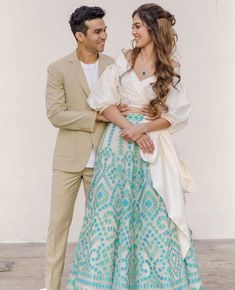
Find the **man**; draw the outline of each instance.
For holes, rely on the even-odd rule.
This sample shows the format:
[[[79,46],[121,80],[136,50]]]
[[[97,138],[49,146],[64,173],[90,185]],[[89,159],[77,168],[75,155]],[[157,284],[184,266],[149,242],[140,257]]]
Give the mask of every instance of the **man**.
[[[52,124],[59,129],[54,155],[53,166],[52,191],[50,218],[47,242],[46,265],[46,286],[47,290],[59,290],[64,266],[65,254],[69,229],[72,219],[75,201],[82,179],[84,186],[85,194],[87,195],[92,176],[96,150],[106,127],[107,121],[102,115],[91,110],[87,104],[86,100],[90,90],[97,79],[107,66],[113,62],[112,58],[102,54],[107,36],[105,23],[103,19],[105,13],[100,7],[92,7],[82,6],[74,11],[71,16],[69,22],[73,33],[77,42],[77,49],[71,54],[51,64],[48,68],[48,77],[46,95],[47,115]]]
[[[48,75],[46,95],[47,115],[52,124],[59,129],[54,155],[53,166],[52,191],[50,218],[47,242],[46,265],[46,284],[47,290],[59,290],[63,271],[67,241],[70,226],[72,219],[74,207],[78,191],[82,180],[84,185],[85,194],[87,195],[93,172],[96,151],[107,124],[108,120],[100,114],[91,110],[87,104],[86,100],[89,92],[100,75],[108,65],[114,63],[112,58],[102,54],[107,36],[105,23],[103,19],[105,12],[99,7],[92,7],[82,6],[74,11],[71,16],[69,22],[73,33],[77,42],[77,49],[71,54],[51,64],[48,68]],[[124,115],[128,114],[129,110],[128,106],[120,104],[119,109]],[[144,115],[150,116],[148,107],[143,110]],[[154,149],[149,145],[149,149],[143,148],[150,152]],[[150,137],[144,136],[149,139],[145,146],[151,142]]]

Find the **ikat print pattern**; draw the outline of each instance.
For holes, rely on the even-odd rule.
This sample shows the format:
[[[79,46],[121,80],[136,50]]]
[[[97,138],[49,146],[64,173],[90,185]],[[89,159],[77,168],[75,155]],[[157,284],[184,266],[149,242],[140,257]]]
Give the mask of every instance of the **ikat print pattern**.
[[[167,214],[163,200],[153,188],[149,171],[149,165],[140,158],[139,149],[134,143],[128,143],[120,137],[121,129],[110,123],[103,137],[98,151],[94,175],[89,193],[88,206],[70,274],[66,290],[108,290],[144,289],[185,290],[200,290],[204,289],[199,275],[197,262],[193,245],[192,244],[186,259],[182,259],[180,247],[177,238],[176,227]],[[132,114],[127,117],[132,122],[137,124],[143,119],[142,115]]]

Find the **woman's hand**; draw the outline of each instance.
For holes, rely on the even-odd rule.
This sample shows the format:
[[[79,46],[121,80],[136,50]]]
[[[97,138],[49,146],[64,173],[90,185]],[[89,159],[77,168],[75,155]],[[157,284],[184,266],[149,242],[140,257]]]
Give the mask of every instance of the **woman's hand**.
[[[146,129],[144,124],[140,124],[142,125],[133,125],[130,127],[122,131],[122,137],[128,142],[136,142],[139,147],[143,152],[144,153],[153,153],[154,149],[154,145],[151,139],[146,133]]]
[[[145,132],[146,134],[146,129],[144,125],[145,124],[140,124],[142,125],[133,125],[126,129],[123,129],[122,132],[121,136],[128,142],[136,142]]]
[[[136,142],[139,147],[142,151],[144,153],[153,153],[154,149],[154,145],[151,139],[147,134],[143,134]]]

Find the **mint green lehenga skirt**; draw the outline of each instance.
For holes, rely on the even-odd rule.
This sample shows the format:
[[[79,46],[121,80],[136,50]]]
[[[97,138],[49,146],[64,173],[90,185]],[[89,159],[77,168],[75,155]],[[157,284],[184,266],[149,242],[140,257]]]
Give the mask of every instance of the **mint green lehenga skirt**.
[[[177,238],[176,227],[169,217],[163,201],[152,185],[149,169],[149,164],[141,159],[137,144],[125,142],[120,135],[120,128],[110,123],[105,133],[98,150],[94,173],[89,193],[88,205],[69,278],[66,289],[89,290],[113,290],[136,289],[140,290],[147,289],[181,290],[188,289],[193,290],[204,289],[199,275],[197,262],[193,245],[191,247],[186,258],[182,258],[179,244]],[[132,122],[137,124],[143,120],[143,115],[132,114],[127,117]]]

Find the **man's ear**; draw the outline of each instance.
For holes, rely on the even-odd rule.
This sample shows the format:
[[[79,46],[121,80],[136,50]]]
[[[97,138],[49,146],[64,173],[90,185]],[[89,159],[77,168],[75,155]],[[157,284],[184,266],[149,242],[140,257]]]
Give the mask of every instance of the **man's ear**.
[[[77,40],[77,41],[82,42],[84,39],[84,34],[81,32],[77,32],[76,31],[75,36]]]

